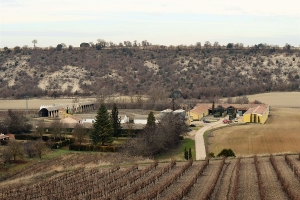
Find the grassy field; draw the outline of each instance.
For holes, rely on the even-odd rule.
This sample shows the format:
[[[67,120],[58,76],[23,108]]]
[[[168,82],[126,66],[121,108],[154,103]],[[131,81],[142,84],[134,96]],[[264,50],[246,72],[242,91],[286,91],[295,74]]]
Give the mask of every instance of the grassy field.
[[[213,131],[208,139],[208,152],[212,152],[216,155],[224,148],[231,148],[237,156],[243,156],[259,154],[272,154],[288,152],[300,152],[300,108],[271,108],[271,115],[265,125],[257,124],[252,124],[229,127]]]
[[[186,147],[187,151],[190,147],[192,151],[192,156],[196,157],[195,156],[195,144],[194,140],[187,138],[183,139],[180,144],[176,149],[170,151],[163,154],[158,155],[154,158],[161,161],[162,160],[167,160],[171,159],[182,160],[184,159],[184,150]]]

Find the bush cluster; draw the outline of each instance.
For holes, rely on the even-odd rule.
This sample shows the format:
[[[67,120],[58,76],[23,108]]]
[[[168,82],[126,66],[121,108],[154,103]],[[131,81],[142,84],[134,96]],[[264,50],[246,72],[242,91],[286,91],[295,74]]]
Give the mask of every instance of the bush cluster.
[[[109,152],[115,152],[119,149],[115,146],[104,146],[98,145],[82,144],[70,144],[69,146],[69,150],[80,151],[92,151]]]
[[[74,138],[56,137],[55,140],[53,136],[42,136],[42,140],[47,142],[47,141],[51,140],[56,142],[63,141],[70,141],[70,143],[74,143],[75,142]],[[30,134],[19,134],[17,135],[16,133],[15,138],[17,140],[36,140],[40,139],[40,136],[38,136]]]
[[[224,149],[216,156],[219,157],[223,156],[226,157],[236,157],[234,153],[231,149]]]
[[[45,143],[46,141],[47,146],[52,149],[58,149],[62,147],[66,146],[75,142],[74,138],[67,138],[61,137],[63,138],[58,137],[54,138],[53,136],[42,136],[42,139]],[[40,139],[40,137],[35,135],[27,134],[16,134],[15,137],[16,140],[31,140],[35,141],[39,139]]]

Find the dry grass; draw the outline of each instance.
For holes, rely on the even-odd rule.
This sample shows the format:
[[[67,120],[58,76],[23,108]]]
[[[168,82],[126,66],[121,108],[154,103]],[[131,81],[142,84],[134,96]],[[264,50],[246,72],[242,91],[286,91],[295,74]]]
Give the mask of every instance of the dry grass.
[[[271,92],[269,93],[263,93],[251,95],[247,95],[248,98],[250,102],[257,100],[263,103],[265,103],[271,106],[272,107],[300,107],[300,92]],[[228,99],[227,98],[223,98],[219,100],[225,101]]]
[[[258,154],[272,154],[288,152],[294,152],[296,153],[300,151],[300,108],[273,108],[271,111],[271,115],[268,120],[267,123],[263,125],[259,124],[253,124],[229,127],[214,131],[212,134],[213,137],[208,137],[208,151],[217,154],[224,148],[230,148],[234,151],[237,156],[245,156]]]
[[[300,107],[300,92],[273,92],[271,93],[264,93],[260,94],[250,95],[247,96],[250,101],[258,100],[271,106],[272,107]]]
[[[51,105],[66,104],[73,103],[74,99],[74,98],[69,97],[71,98],[59,98],[51,99],[53,98],[37,99],[28,99],[28,109],[39,109],[41,105]],[[25,110],[26,108],[26,100],[24,99],[14,100],[16,99],[5,100],[7,99],[1,99],[0,102],[0,110],[15,109],[21,109]],[[146,96],[138,97],[140,96],[112,96],[108,97],[107,95],[106,101],[109,102],[113,101],[114,102],[136,102],[140,98],[144,101],[148,99]],[[79,98],[78,101],[81,102],[85,102],[89,101],[94,102],[96,101],[96,98]]]

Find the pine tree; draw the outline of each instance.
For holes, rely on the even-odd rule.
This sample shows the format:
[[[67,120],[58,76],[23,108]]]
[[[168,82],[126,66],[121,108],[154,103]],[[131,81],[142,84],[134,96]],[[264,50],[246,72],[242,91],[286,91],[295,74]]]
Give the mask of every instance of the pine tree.
[[[120,119],[118,115],[118,109],[116,105],[117,104],[114,104],[112,109],[111,118],[113,129],[113,135],[114,137],[118,137],[120,136],[122,132],[122,128],[120,123]]]
[[[153,127],[157,126],[156,125],[155,121],[156,121],[155,117],[153,112],[151,111],[148,116],[147,121],[146,127],[148,128]]]
[[[92,140],[93,144],[96,144],[101,143],[101,145],[104,145],[104,143],[111,143],[113,140],[112,136],[113,132],[113,130],[109,114],[104,104],[101,104],[101,105],[97,113],[96,119],[94,124],[93,125],[93,129],[91,132],[90,137]]]

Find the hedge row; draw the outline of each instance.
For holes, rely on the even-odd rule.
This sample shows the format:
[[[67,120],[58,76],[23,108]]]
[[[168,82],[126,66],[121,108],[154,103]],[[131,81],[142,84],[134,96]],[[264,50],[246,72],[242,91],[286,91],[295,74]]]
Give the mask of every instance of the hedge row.
[[[66,146],[73,143],[71,143],[71,140],[70,140],[61,140],[63,141],[53,142],[47,142],[47,145],[52,149],[58,149],[62,147]]]
[[[70,144],[69,146],[69,150],[80,151],[92,151],[109,152],[115,152],[117,151],[117,147],[115,146],[103,146],[97,145],[81,144],[82,145],[78,144]]]
[[[18,140],[36,140],[40,139],[40,137],[35,135],[27,134],[15,134],[15,139]],[[61,137],[63,138],[57,137],[55,138],[55,142],[65,141],[69,140],[71,144],[75,142],[74,138],[69,138]],[[42,136],[42,140],[48,142],[46,141],[53,140],[54,142],[54,137],[52,136]]]

